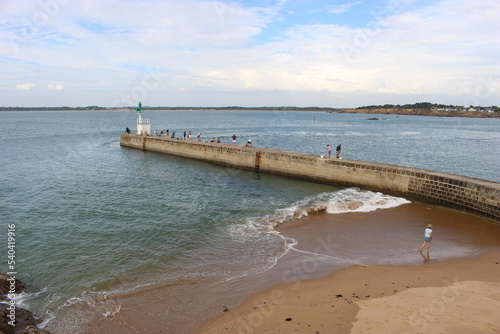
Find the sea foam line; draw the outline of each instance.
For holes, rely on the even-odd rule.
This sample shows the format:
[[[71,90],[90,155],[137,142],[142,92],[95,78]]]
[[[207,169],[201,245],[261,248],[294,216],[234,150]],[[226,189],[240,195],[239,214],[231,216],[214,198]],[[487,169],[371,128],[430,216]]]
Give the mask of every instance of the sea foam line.
[[[296,239],[284,236],[274,227],[285,223],[294,219],[298,219],[315,213],[324,212],[328,214],[339,214],[353,212],[368,212],[395,207],[411,202],[403,198],[387,195],[377,192],[362,190],[355,188],[348,188],[338,191],[321,193],[296,202],[290,206],[285,208],[276,210],[274,213],[258,218],[250,218],[243,224],[236,224],[231,226],[230,231],[234,236],[245,238],[245,234],[250,237],[255,237],[255,234],[277,237],[284,243],[283,251],[276,254],[274,258],[265,270],[271,269],[278,261],[282,257],[292,250],[300,252],[305,252],[294,247],[299,243]],[[337,260],[352,262],[350,260],[338,258]]]
[[[250,218],[244,226],[237,226],[246,230],[251,229],[255,229],[268,234],[276,233],[275,227],[292,219],[297,219],[314,213],[325,212],[329,214],[337,214],[353,212],[371,212],[380,209],[384,209],[396,207],[411,202],[403,198],[391,196],[376,192],[354,188],[348,188],[338,191],[321,193],[296,202],[287,208],[279,209],[273,213],[260,218]]]

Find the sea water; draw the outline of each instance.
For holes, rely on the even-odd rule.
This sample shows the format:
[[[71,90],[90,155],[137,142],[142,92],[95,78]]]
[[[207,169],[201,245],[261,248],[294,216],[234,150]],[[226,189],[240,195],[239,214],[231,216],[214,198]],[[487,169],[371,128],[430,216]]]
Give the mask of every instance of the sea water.
[[[363,203],[353,209],[366,212],[407,203],[405,199],[357,189],[336,187],[272,175],[260,174],[167,155],[119,147],[119,137],[126,127],[135,128],[136,114],[130,111],[33,111],[27,112],[1,112],[0,209],[2,218],[1,271],[10,271],[7,265],[7,225],[15,226],[16,276],[29,285],[28,291],[18,296],[18,305],[30,309],[47,322],[57,322],[62,314],[82,303],[89,304],[107,294],[125,294],[158,285],[175,284],[179,282],[219,282],[269,270],[292,247],[294,241],[283,237],[273,228],[276,224],[300,216],[317,207],[326,207],[328,213],[345,212],[347,202]],[[326,155],[326,146],[342,144],[342,157],[446,172],[499,182],[500,121],[496,119],[448,118],[414,116],[376,115],[379,120],[369,120],[373,115],[300,112],[230,111],[146,111],[143,117],[151,119],[152,131],[175,130],[178,137],[182,137],[184,131],[191,131],[193,140],[199,132],[204,140],[214,138],[230,144],[233,133],[237,136],[237,146],[252,138],[254,146],[322,155]],[[98,311],[105,315],[120,311],[109,307]]]

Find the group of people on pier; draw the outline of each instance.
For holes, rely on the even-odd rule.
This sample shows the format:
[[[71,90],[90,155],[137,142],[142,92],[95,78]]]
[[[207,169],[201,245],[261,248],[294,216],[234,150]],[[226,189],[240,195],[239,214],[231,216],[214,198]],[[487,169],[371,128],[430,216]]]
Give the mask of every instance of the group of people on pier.
[[[336,148],[336,158],[339,158],[340,160],[341,148],[341,144],[339,144]],[[328,154],[328,158],[331,158],[332,148],[329,144],[328,144],[326,149]]]
[[[175,129],[171,131],[168,129],[163,129],[159,131],[157,130],[154,131],[154,135],[164,137],[162,136],[173,138],[171,139],[191,140],[192,136],[192,131],[184,131],[182,137],[177,137]],[[209,140],[209,138],[202,140],[202,133],[196,133],[196,137],[198,141],[222,143],[221,137],[217,137],[217,140],[214,136]],[[248,139],[245,145],[247,147],[253,147],[253,139]],[[237,136],[234,134],[230,137],[232,144],[236,144]],[[130,127],[127,127],[125,133],[130,134],[131,132]],[[149,133],[144,133],[141,131],[141,135],[149,136]]]
[[[173,129],[171,133],[169,129],[162,129],[159,133],[156,129],[154,133],[157,136],[163,136],[170,137],[174,139],[191,140],[192,135],[192,131],[184,131],[182,138],[176,137],[176,131]],[[221,143],[221,137],[217,137],[217,140],[213,136],[211,140],[207,139],[203,140],[204,142]],[[334,157],[341,159],[340,155],[342,148],[340,143],[336,148],[336,156]],[[329,158],[331,158],[332,151],[332,147],[328,144],[326,150]],[[253,147],[253,139],[248,139],[245,145],[247,147]],[[236,144],[237,136],[234,134],[230,137],[232,144]],[[197,141],[202,141],[201,136],[202,138],[202,132],[196,134]],[[126,127],[126,133],[130,135],[131,131],[130,128]],[[141,135],[149,136],[149,133],[141,133]]]

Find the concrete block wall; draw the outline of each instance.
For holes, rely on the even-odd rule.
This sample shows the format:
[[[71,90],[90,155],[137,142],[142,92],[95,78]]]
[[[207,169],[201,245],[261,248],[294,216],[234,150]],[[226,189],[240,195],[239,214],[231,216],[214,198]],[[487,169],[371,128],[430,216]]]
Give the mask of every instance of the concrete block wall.
[[[144,149],[145,137],[138,135],[126,134],[122,134],[120,138],[120,145],[138,149]]]
[[[207,143],[199,141],[174,139],[163,137],[143,136],[131,134],[122,134],[120,141],[121,146],[169,154],[221,164],[255,171],[289,176],[328,184],[357,187],[424,202],[432,203],[469,212],[500,222],[500,183],[493,182],[456,175],[398,166],[344,159],[327,159],[314,155],[301,153],[217,143]]]
[[[143,150],[152,151],[201,160],[219,164],[226,165],[253,170],[255,169],[255,153],[240,146],[216,143],[207,143],[199,141],[174,139],[162,137],[153,137],[143,137],[144,141]]]

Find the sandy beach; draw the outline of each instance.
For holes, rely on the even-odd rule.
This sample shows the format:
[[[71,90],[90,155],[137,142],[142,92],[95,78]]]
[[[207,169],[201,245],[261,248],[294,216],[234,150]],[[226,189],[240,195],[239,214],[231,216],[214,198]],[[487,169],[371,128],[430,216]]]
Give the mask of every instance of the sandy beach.
[[[323,215],[313,215],[278,228],[285,235],[292,236],[298,240],[300,248],[312,254],[323,253],[347,254],[352,259],[364,264],[353,265],[336,271],[323,278],[307,279],[307,274],[318,269],[321,258],[316,256],[301,258],[309,265],[298,267],[304,270],[295,270],[297,281],[274,286],[251,296],[241,305],[198,329],[195,333],[424,333],[494,333],[500,331],[500,322],[495,315],[500,306],[500,259],[498,226],[446,209],[419,204],[413,204],[374,213],[359,213],[335,216]],[[404,245],[413,241],[411,230],[421,228],[426,220],[438,222],[442,245],[434,245],[430,252],[418,252],[419,240],[413,242],[417,247],[406,249]],[[398,259],[391,259],[391,253],[414,265],[394,265],[368,264],[380,262],[398,263]],[[475,257],[474,252],[486,248],[496,249]],[[387,248],[383,249],[374,240],[387,236],[383,243]],[[359,224],[353,232],[353,218]],[[451,247],[456,253],[447,252],[446,247]],[[471,245],[467,245],[466,238],[472,238]],[[312,259],[318,259],[318,266],[314,266]],[[400,225],[396,228],[394,219],[399,220]],[[352,244],[358,246],[354,254]],[[459,244],[452,242],[462,239]],[[397,236],[392,235],[397,228]],[[355,242],[353,236],[361,240]]]
[[[500,329],[500,320],[497,313],[500,308],[500,252],[491,252],[471,259],[452,260],[415,266],[390,266],[384,265],[362,266],[354,266],[342,269],[324,278],[301,281],[279,285],[253,295],[239,307],[228,312],[199,329],[196,333],[352,333],[498,333]]]
[[[229,281],[206,284],[202,282],[155,287],[129,295],[109,297],[99,302],[117,305],[118,312],[105,318],[101,317],[92,322],[86,333],[290,333],[375,333],[379,332],[408,333],[437,333],[439,326],[454,326],[453,333],[471,333],[469,326],[474,326],[473,333],[491,333],[493,328],[500,328],[499,324],[494,322],[493,311],[498,309],[500,300],[498,285],[500,274],[500,225],[452,210],[412,202],[395,208],[366,212],[335,214],[317,213],[279,225],[275,228],[283,237],[295,239],[298,243],[269,270]],[[423,232],[428,223],[435,225],[431,252],[419,254],[418,250],[423,241]]]

